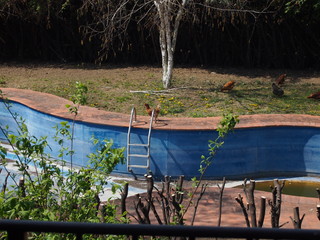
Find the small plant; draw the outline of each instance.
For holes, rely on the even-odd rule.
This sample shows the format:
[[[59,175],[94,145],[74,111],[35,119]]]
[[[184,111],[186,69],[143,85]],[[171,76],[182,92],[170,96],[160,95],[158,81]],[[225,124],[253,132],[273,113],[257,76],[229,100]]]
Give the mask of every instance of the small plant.
[[[89,166],[75,169],[69,168],[64,160],[64,155],[73,151],[65,146],[68,141],[73,141],[72,127],[66,122],[62,122],[60,126],[56,126],[56,133],[54,139],[60,144],[61,148],[59,156],[61,160],[52,159],[49,154],[45,151],[48,147],[47,137],[38,137],[30,135],[27,127],[23,120],[11,111],[11,107],[9,102],[5,101],[3,103],[17,124],[17,132],[15,135],[8,127],[0,125],[0,129],[11,148],[12,153],[16,154],[15,167],[14,172],[8,168],[7,154],[9,150],[1,145],[0,150],[0,154],[1,166],[7,174],[0,195],[0,218],[5,219],[14,219],[58,221],[100,222],[117,223],[128,223],[128,220],[122,215],[117,215],[116,210],[116,206],[109,201],[101,204],[100,197],[104,194],[104,189],[107,184],[107,177],[118,163],[124,163],[124,148],[113,148],[113,142],[109,140],[98,141],[97,139],[92,139],[97,151],[88,155]],[[72,234],[48,234],[30,233],[27,239],[76,239]],[[80,86],[79,91],[74,103],[83,103],[82,92],[83,88]],[[70,107],[72,114],[77,115],[79,109]],[[7,233],[0,233],[0,239],[5,239]],[[12,179],[13,185],[8,186],[8,178]],[[94,239],[106,239],[109,237],[99,237],[95,236]],[[92,236],[85,236],[84,239],[92,239]],[[121,236],[113,238],[123,238]],[[16,179],[20,176],[20,180]]]
[[[182,216],[183,217],[190,207],[194,202],[194,197],[200,186],[201,186],[200,197],[196,203],[195,208],[194,217],[195,217],[197,209],[197,205],[199,202],[206,189],[207,184],[201,184],[206,171],[211,165],[217,152],[222,146],[224,144],[224,140],[229,133],[234,129],[239,120],[238,116],[233,115],[232,113],[227,113],[229,114],[224,114],[217,128],[218,136],[215,140],[209,140],[208,148],[209,154],[208,156],[201,156],[201,160],[199,169],[200,177],[196,178],[197,177],[192,178],[194,190],[190,194],[190,199],[187,205],[184,209]],[[194,218],[192,222],[193,223]]]
[[[130,96],[119,96],[115,98],[118,103],[122,103],[127,102],[132,99],[131,98]]]
[[[0,77],[0,83],[1,85],[5,85],[7,82],[5,77],[1,76]]]
[[[72,170],[73,164],[73,157],[74,153],[73,149],[74,139],[74,134],[75,120],[78,114],[80,105],[85,105],[87,101],[87,99],[86,95],[88,91],[88,90],[87,86],[80,82],[76,82],[76,86],[75,84],[76,91],[75,94],[71,96],[71,101],[72,101],[74,105],[72,106],[68,104],[68,105],[65,106],[69,109],[69,112],[73,115],[72,126],[70,137],[71,149],[69,152],[70,156],[71,168]],[[67,130],[65,127],[65,131]]]
[[[184,112],[185,111],[185,107],[182,101],[179,99],[175,97],[173,97],[167,98],[163,95],[158,98],[158,101],[161,105],[161,115],[173,115]]]

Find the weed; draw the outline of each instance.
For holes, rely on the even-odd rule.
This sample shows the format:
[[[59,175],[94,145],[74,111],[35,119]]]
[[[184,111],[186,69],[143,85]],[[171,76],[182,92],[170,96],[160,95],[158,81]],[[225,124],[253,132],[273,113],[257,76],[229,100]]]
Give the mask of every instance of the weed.
[[[103,78],[102,81],[104,83],[111,83],[111,80],[107,78]]]
[[[163,115],[173,115],[184,112],[185,111],[185,107],[182,101],[182,100],[179,99],[173,96],[174,97],[165,98],[167,97],[161,96],[158,99],[158,100],[161,105],[161,109],[160,114]]]
[[[195,112],[191,112],[190,115],[191,117],[195,118],[206,117],[206,114],[202,112],[195,110]]]
[[[118,103],[123,103],[128,101],[131,100],[131,97],[127,96],[120,96],[115,98]]]
[[[153,73],[148,73],[147,76],[149,78],[154,78],[155,76],[155,74]]]
[[[4,76],[0,76],[0,84],[3,85],[7,83],[6,78]]]

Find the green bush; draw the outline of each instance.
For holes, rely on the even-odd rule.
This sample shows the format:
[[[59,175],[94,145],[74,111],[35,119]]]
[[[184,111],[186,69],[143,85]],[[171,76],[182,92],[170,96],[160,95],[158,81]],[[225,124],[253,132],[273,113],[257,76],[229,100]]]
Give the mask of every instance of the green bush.
[[[89,161],[87,167],[76,168],[69,165],[62,159],[65,154],[73,154],[73,148],[69,149],[65,147],[65,141],[74,141],[72,132],[73,128],[68,123],[63,122],[58,126],[56,126],[56,134],[53,138],[61,145],[61,150],[59,155],[61,159],[53,159],[44,151],[48,146],[47,137],[38,138],[29,134],[28,128],[22,119],[15,114],[11,112],[10,105],[6,100],[4,104],[16,122],[18,127],[17,133],[13,134],[8,127],[0,126],[2,132],[10,146],[12,152],[16,155],[16,159],[14,163],[15,173],[10,170],[9,165],[13,163],[6,159],[9,150],[3,146],[0,146],[0,156],[2,171],[6,171],[6,177],[0,195],[0,219],[57,221],[95,222],[116,223],[128,223],[128,219],[121,215],[117,215],[116,207],[110,200],[103,203],[100,202],[100,197],[104,192],[108,176],[117,164],[124,163],[124,148],[113,148],[113,142],[109,140],[99,141],[93,138],[93,142],[97,147],[95,152],[88,155]],[[32,239],[75,239],[75,236],[71,234],[43,234],[33,233],[28,236]],[[0,238],[5,239],[7,233],[1,233]],[[8,186],[8,178],[15,184]],[[74,113],[78,111],[77,106],[72,109]],[[18,175],[21,180],[16,180]],[[92,236],[84,237],[90,239]]]

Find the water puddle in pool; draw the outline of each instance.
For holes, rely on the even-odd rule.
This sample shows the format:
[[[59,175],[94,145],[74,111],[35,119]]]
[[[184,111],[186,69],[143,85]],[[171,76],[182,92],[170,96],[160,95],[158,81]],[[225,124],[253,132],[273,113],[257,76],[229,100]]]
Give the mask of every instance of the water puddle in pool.
[[[283,194],[308,197],[318,198],[318,194],[316,190],[318,188],[320,188],[320,179],[316,178],[297,178],[295,179],[285,179],[281,180],[281,181],[285,180],[285,184],[283,189],[282,192]],[[256,181],[255,188],[257,190],[271,192],[271,186],[274,186],[273,181],[274,180],[266,180],[264,181]],[[238,184],[240,185],[233,186],[236,188],[243,188],[242,183]]]

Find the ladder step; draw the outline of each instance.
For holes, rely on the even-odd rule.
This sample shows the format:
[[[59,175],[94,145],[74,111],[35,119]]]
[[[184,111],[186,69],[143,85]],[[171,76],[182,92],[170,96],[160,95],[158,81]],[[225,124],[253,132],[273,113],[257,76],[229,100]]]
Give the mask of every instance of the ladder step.
[[[148,155],[134,154],[128,154],[128,156],[135,157],[143,157],[148,158],[149,156]]]
[[[148,147],[148,144],[128,144],[128,146],[141,146]]]
[[[143,165],[128,165],[129,169],[130,167],[141,168],[149,168],[147,166]]]
[[[133,107],[131,112],[130,121],[128,129],[127,140],[127,170],[132,172],[132,168],[142,168],[146,169],[150,172],[150,137],[151,133],[154,114],[153,110],[152,115],[150,121],[148,135],[148,140],[146,144],[144,143],[130,143],[130,137],[132,126],[132,122],[137,120],[136,119],[136,111],[134,107]],[[140,152],[144,154],[130,154],[131,151],[132,153],[131,147],[130,149],[131,145],[133,147],[132,149],[135,149],[134,153],[139,153],[138,149],[142,151]],[[133,157],[140,158],[147,158],[145,159],[138,159],[130,160],[130,158],[135,158]],[[138,148],[133,148],[136,147],[143,147],[146,149]],[[130,163],[134,163],[135,164],[130,164]]]

